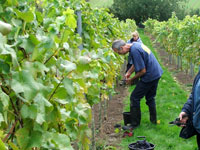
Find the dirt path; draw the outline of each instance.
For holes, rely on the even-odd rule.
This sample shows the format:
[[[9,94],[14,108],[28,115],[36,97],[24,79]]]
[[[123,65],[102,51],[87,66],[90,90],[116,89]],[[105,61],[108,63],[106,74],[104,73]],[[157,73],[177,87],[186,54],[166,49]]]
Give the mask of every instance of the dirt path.
[[[123,103],[125,98],[129,93],[128,94],[128,89],[127,87],[119,86],[115,88],[116,94],[108,101],[107,116],[106,118],[102,117],[103,118],[103,122],[101,128],[98,129],[99,123],[99,109],[98,105],[96,106],[95,107],[95,125],[99,132],[96,135],[96,143],[97,149],[99,146],[99,150],[104,146],[111,146],[115,147],[120,150],[120,146],[119,145],[122,137],[121,133],[116,133],[115,130],[114,126],[117,124],[121,124],[119,123],[123,120],[123,116],[122,114],[124,105]]]

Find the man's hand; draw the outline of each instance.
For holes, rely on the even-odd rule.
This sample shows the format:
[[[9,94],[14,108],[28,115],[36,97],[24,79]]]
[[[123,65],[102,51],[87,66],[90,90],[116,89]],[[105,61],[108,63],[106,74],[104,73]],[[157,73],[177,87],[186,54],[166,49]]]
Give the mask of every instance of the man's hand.
[[[126,79],[126,83],[127,85],[131,85],[133,81],[131,78],[127,78],[129,79]]]
[[[180,121],[180,123],[186,124],[186,123],[188,119],[187,114],[185,112],[181,112],[179,115]],[[183,127],[186,125],[181,125]]]
[[[131,75],[134,71],[135,70],[134,65],[132,65],[125,75],[125,78],[126,80],[129,79]]]
[[[130,73],[126,73],[125,75],[125,79],[128,80],[129,79],[131,74]]]

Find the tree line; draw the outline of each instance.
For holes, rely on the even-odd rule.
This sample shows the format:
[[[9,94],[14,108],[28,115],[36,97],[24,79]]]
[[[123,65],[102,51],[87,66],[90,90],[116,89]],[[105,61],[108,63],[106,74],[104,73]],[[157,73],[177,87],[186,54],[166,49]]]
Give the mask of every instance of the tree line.
[[[175,12],[177,17],[182,20],[186,15],[192,15],[196,14],[199,15],[200,13],[199,9],[193,10],[192,8],[189,12],[186,6],[188,1],[189,0],[114,0],[112,5],[110,9],[113,14],[117,17],[122,20],[124,20],[127,18],[133,19],[136,21],[137,25],[140,25],[149,18],[156,19],[159,21],[163,21],[167,20],[172,16],[172,12]]]

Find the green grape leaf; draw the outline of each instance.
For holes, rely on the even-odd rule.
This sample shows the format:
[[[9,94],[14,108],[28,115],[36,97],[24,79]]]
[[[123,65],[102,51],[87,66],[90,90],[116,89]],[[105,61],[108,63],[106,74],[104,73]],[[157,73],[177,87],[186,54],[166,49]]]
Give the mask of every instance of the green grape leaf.
[[[11,21],[13,25],[17,27],[22,26],[22,21],[18,19],[14,18],[13,17]]]
[[[88,56],[79,56],[78,61],[78,63],[83,64],[87,64],[91,62],[91,58]]]
[[[54,98],[59,99],[61,99],[66,100],[68,96],[68,95],[65,88],[63,87],[59,87],[54,95]]]
[[[78,114],[79,118],[79,123],[81,124],[85,124],[91,120],[91,106],[90,108],[89,104],[78,104],[76,108],[75,106],[75,110]]]
[[[45,112],[41,112],[37,114],[36,122],[40,124],[43,124],[41,123],[45,122]]]
[[[4,119],[2,113],[0,113],[0,123],[4,121]]]
[[[11,46],[6,44],[6,37],[5,39],[1,33],[0,34],[0,54],[3,55],[10,55],[12,58],[12,62],[15,67],[18,67],[19,66],[17,58],[16,53],[12,47],[11,49]]]
[[[73,150],[72,145],[71,147],[70,139],[67,135],[63,134],[49,132],[45,132],[44,135],[46,143],[47,142],[51,142],[49,143],[53,142],[53,146],[54,144],[55,146],[54,148],[62,150]]]
[[[98,79],[99,75],[99,73],[92,71],[87,71],[89,72],[85,73],[85,75],[87,78]]]
[[[56,24],[60,25],[64,23],[65,21],[65,16],[58,16],[56,19]]]
[[[12,5],[17,6],[18,5],[18,1],[16,0],[7,0],[8,5],[14,6]]]
[[[66,17],[66,21],[65,24],[71,28],[74,29],[77,27],[77,22],[74,16],[73,15],[69,15]]]
[[[36,131],[32,131],[34,132],[31,132],[29,143],[28,142],[27,148],[40,147],[41,147],[43,141],[43,137],[41,132]]]
[[[60,67],[60,69],[65,71],[67,73],[72,71],[76,69],[76,64],[73,63],[67,60],[59,59],[58,58],[57,65],[59,69]]]
[[[30,72],[26,70],[22,70],[21,72],[13,72],[12,75],[11,88],[17,93],[24,93],[24,97],[25,95],[26,100],[30,100],[35,97],[36,94],[41,86],[35,81],[33,77],[30,73]]]
[[[62,13],[66,14],[66,19],[65,24],[69,27],[73,29],[75,29],[77,27],[77,23],[76,19],[74,15],[74,10],[73,10],[69,8],[66,9],[68,10]]]
[[[52,105],[42,94],[38,93],[34,99],[34,101],[39,107],[39,105],[43,105],[49,107],[53,106]]]
[[[54,43],[54,39],[50,36],[46,36],[39,34],[35,37],[37,37],[37,41],[38,40],[41,42],[39,46],[41,48],[49,49],[53,47],[54,45],[55,47]]]
[[[19,18],[27,22],[32,22],[34,19],[34,15],[31,11],[23,12],[20,11],[16,9],[14,9],[15,12]]]
[[[15,136],[13,136],[14,143],[5,146],[14,150],[30,150],[34,147],[40,149],[73,150],[72,143],[78,141],[79,148],[85,150],[89,149],[89,124],[91,120],[91,106],[100,102],[99,95],[101,91],[104,97],[110,91],[102,91],[101,88],[107,88],[109,83],[111,89],[112,88],[115,77],[122,63],[124,57],[116,55],[111,49],[111,42],[117,37],[122,39],[126,39],[131,31],[137,29],[132,20],[126,22],[130,23],[121,22],[103,10],[95,9],[91,9],[89,5],[84,2],[79,0],[62,1],[50,1],[46,0],[42,3],[38,0],[23,0],[19,1],[15,0],[2,0],[0,7],[0,13],[4,16],[4,20],[13,25],[13,29],[11,33],[4,37],[0,32],[0,73],[5,79],[6,86],[12,91],[9,95],[14,101],[14,105],[19,105],[21,117],[24,128],[19,125],[15,126]],[[10,105],[10,100],[4,91],[0,89],[0,111],[1,109],[0,120],[2,129],[12,127],[15,118],[12,113],[8,112]],[[82,13],[83,30],[82,37],[76,32],[77,24],[77,16],[74,12],[81,9]],[[85,47],[81,52],[78,47],[81,43]],[[21,104],[16,103],[16,98],[22,100]],[[2,131],[2,137],[6,134]],[[105,84],[101,82],[104,78]]]
[[[19,149],[15,144],[10,141],[8,143],[10,147],[14,150],[19,150]]]
[[[37,111],[38,109],[36,120],[37,123],[42,124],[44,121],[45,123],[45,117],[46,113],[45,111],[45,107],[52,107],[52,104],[44,97],[43,96],[43,95],[39,93],[39,95],[38,93],[34,99],[34,101],[37,106]]]
[[[8,64],[3,60],[0,59],[0,72],[5,73],[3,74],[8,74],[10,72],[10,68],[9,64]]]
[[[46,65],[46,67],[50,68],[56,64],[57,63],[57,59],[53,56],[45,65]]]
[[[0,54],[2,52],[5,46],[4,46],[6,43],[6,39],[1,33],[0,31]]]
[[[6,109],[8,108],[9,104],[9,99],[10,99],[8,95],[2,91],[1,87],[0,89],[0,100],[3,105],[3,108]]]
[[[84,72],[88,70],[90,70],[90,68],[89,64],[83,64],[77,63],[77,71],[80,73]]]
[[[34,75],[32,76],[37,76],[37,73],[42,73],[40,74],[44,75],[46,74],[44,73],[49,71],[49,68],[48,68],[43,64],[37,61],[36,61],[32,63],[27,62],[25,67],[24,68],[28,70],[29,68],[30,72]]]
[[[49,122],[54,122],[61,117],[60,116],[60,115],[56,108],[55,108],[51,111],[47,111],[46,116],[46,121]]]
[[[73,81],[67,78],[66,77],[63,81],[64,85],[65,88],[67,93],[71,96],[75,94],[73,85]]]
[[[3,143],[1,139],[0,140],[0,149],[2,150],[6,150],[5,144]]]
[[[40,43],[40,42],[35,35],[31,34],[29,36],[30,41],[35,45],[41,44]]]
[[[58,148],[64,150],[73,150],[72,146],[71,145],[70,140],[68,136],[63,134],[53,133],[53,139],[52,140],[56,143]]]
[[[0,0],[0,4],[4,4],[6,1],[7,0],[2,0],[1,2]]]
[[[66,30],[64,30],[62,34],[62,41],[63,43],[68,42],[69,39],[72,33],[72,31]]]
[[[66,51],[67,50],[69,49],[69,45],[66,41],[63,45],[63,47]]]
[[[24,103],[21,109],[21,114],[23,118],[28,118],[35,119],[37,115],[37,106],[33,104],[30,106],[28,106],[25,104]]]
[[[70,111],[66,111],[66,109],[60,109],[61,117],[63,121],[68,120],[66,119],[70,117]]]
[[[29,132],[30,131],[26,128],[22,128],[20,129],[16,132],[17,142],[19,145],[21,149],[26,149],[30,139]]]
[[[43,22],[43,16],[41,12],[37,11],[36,12],[36,17],[39,23],[40,21],[40,23]]]
[[[41,125],[36,122],[34,122],[34,126],[33,129],[34,131],[38,131],[42,133],[44,132],[44,131]]]
[[[35,47],[34,43],[32,42],[30,38],[25,38],[23,39],[22,40],[22,44],[21,42],[20,47],[24,48],[24,50],[28,53],[32,53]]]
[[[13,50],[15,49],[12,49],[10,45],[5,44],[5,51],[2,52],[3,56],[4,54],[8,54],[11,55],[12,59],[12,62],[15,67],[18,67],[19,66],[16,54],[17,53]]]

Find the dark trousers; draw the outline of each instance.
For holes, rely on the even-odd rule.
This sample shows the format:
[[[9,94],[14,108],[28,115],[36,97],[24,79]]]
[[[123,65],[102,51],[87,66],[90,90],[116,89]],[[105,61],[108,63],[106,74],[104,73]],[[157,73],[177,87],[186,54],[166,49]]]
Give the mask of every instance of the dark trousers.
[[[160,78],[158,79],[157,79],[153,81],[146,83],[140,80],[137,84],[135,88],[131,94],[130,100],[131,102],[130,106],[133,107],[140,107],[140,101],[145,95],[146,103],[149,107],[155,107],[156,103],[155,104],[155,99],[158,83]]]
[[[197,136],[196,136],[198,148],[200,150],[200,134],[198,133],[197,132]]]

